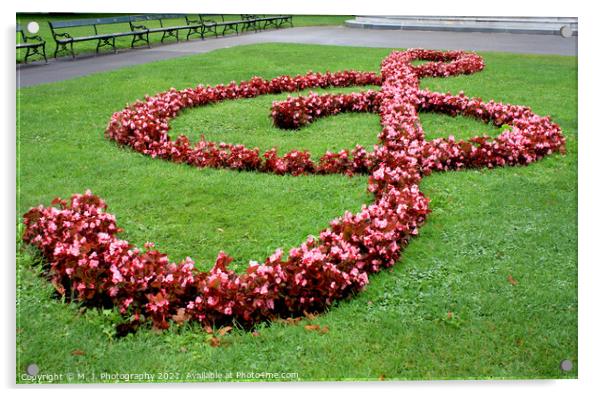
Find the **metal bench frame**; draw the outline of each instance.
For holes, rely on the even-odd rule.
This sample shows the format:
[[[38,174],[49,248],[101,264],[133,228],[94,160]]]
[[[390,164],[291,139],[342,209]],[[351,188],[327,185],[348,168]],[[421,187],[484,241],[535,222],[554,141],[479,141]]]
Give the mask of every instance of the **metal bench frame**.
[[[273,26],[280,29],[284,23],[288,23],[292,27],[292,15],[263,16],[252,14],[240,14],[240,20],[226,21],[223,14],[195,14],[195,17],[186,16],[186,21],[188,25],[196,25],[196,28],[189,30],[188,37],[197,33],[204,40],[206,33],[213,33],[216,38],[219,36],[218,28],[223,27],[220,35],[225,36],[228,31],[234,31],[237,35],[242,32],[253,30],[257,32],[260,30],[264,30],[269,26]]]
[[[262,15],[244,14],[240,14],[242,19],[248,21],[249,25],[253,27],[255,31],[260,30],[264,30],[271,26],[275,28],[281,28],[284,23],[288,23],[293,28],[292,15],[284,15],[270,16]]]
[[[202,18],[195,18],[188,15],[185,15],[186,24],[190,27],[186,37],[188,41],[192,35],[198,34],[203,41],[204,39],[205,29],[205,25],[203,22]]]
[[[287,23],[291,26],[289,27],[294,27],[292,19],[293,19],[293,15],[281,15],[277,17],[281,20],[280,21],[278,25],[278,28],[280,28],[286,23]]]
[[[40,55],[42,56],[47,64],[48,62],[45,51],[45,46],[46,42],[38,35],[27,36],[23,28],[18,24],[16,26],[16,32],[21,34],[21,43],[16,43],[16,49],[26,49],[26,52],[24,62],[27,63],[29,56]]]
[[[239,25],[243,25],[242,31],[244,31],[246,26],[249,22],[244,20],[226,21],[223,15],[217,14],[195,14],[199,17],[196,19],[189,18],[186,20],[192,21],[199,22],[203,25],[202,36],[204,40],[204,34],[208,32],[213,33],[216,38],[219,36],[218,28],[223,27],[220,35],[225,36],[227,31],[234,31],[237,35],[240,33],[239,29]],[[206,17],[219,17],[219,20],[209,19]]]
[[[241,19],[246,22],[245,23],[242,28],[242,31],[248,31],[252,29],[256,32],[259,30],[263,30],[264,28],[261,24],[261,19],[258,15],[250,14],[241,14]]]
[[[186,16],[186,21],[188,25],[195,25],[197,26],[189,31],[188,37],[195,34],[199,34],[203,40],[206,33],[213,33],[216,38],[220,35],[225,36],[228,31],[233,31],[237,34],[246,31],[254,30],[256,32],[263,30],[270,26],[277,28],[281,28],[286,22],[292,27],[292,15],[263,16],[252,14],[240,14],[240,20],[226,21],[223,14],[195,14],[195,17]],[[218,32],[219,27],[223,27],[222,31]]]

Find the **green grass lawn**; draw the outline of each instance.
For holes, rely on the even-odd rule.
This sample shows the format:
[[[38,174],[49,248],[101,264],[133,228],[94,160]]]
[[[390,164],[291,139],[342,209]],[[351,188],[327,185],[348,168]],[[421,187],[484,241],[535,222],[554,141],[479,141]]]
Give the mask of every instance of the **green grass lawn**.
[[[236,329],[223,338],[221,347],[210,347],[207,334],[194,325],[176,326],[160,334],[146,327],[124,338],[116,338],[113,326],[118,316],[112,310],[84,310],[55,298],[51,285],[40,275],[40,259],[34,250],[17,242],[17,382],[29,363],[36,363],[42,373],[83,373],[87,382],[99,382],[101,373],[172,373],[185,381],[187,373],[218,372],[260,372],[297,373],[300,380],[510,378],[577,378],[577,58],[483,53],[487,67],[478,74],[442,79],[423,79],[423,87],[529,106],[538,114],[551,114],[567,136],[567,156],[554,155],[527,167],[499,168],[434,174],[424,179],[420,188],[431,200],[432,212],[393,270],[373,275],[366,290],[316,318],[293,325],[280,322],[259,325],[257,334]],[[279,246],[287,250],[327,226],[330,220],[347,210],[356,211],[372,197],[366,193],[367,177],[317,176],[294,177],[196,168],[152,159],[119,147],[102,136],[111,114],[137,99],[168,89],[284,74],[350,69],[376,70],[390,49],[264,44],[219,50],[206,54],[153,63],[18,90],[18,216],[31,207],[90,188],[106,200],[128,240],[137,245],[152,241],[174,261],[190,256],[207,270],[220,249],[232,254],[239,270],[250,260],[261,260]],[[280,150],[309,149],[315,159],[325,151],[376,143],[380,128],[377,114],[348,114],[322,119],[297,132],[279,130],[270,124],[270,103],[286,94],[229,102],[186,111],[172,122],[174,132],[261,147],[262,151],[276,145]],[[467,137],[481,133],[496,134],[496,129],[473,120],[432,114],[420,114],[429,138],[445,136]],[[324,335],[304,329],[307,323],[330,327]],[[571,359],[576,367],[566,374],[558,368],[562,359]]]
[[[127,15],[129,14],[35,14],[19,13],[16,21],[25,28],[29,22],[36,21],[40,26],[40,30],[37,34],[46,41],[46,52],[48,58],[52,57],[56,46],[55,42],[48,24],[49,21],[60,21],[77,19],[98,18],[113,16]],[[294,15],[292,24],[297,27],[306,26],[333,25],[342,25],[346,20],[354,18],[352,16],[330,15]],[[73,44],[76,55],[95,53],[97,41],[86,41]],[[128,23],[122,24],[98,25],[98,33],[130,32],[130,27]],[[63,29],[59,32],[67,32],[75,37],[93,35],[94,31],[92,26]],[[116,47],[121,50],[130,48],[132,36],[116,38]],[[167,19],[163,21],[164,26],[181,26],[187,24],[184,18],[177,19]],[[152,46],[161,45],[162,33],[152,33],[149,37]],[[25,49],[17,49],[16,58],[19,63],[24,61]],[[224,20],[241,20],[240,15],[224,15]],[[148,28],[159,27],[159,21],[150,21],[145,23]],[[185,40],[188,31],[184,30],[180,32],[180,39]],[[99,50],[103,52],[112,51],[112,47],[104,47]],[[210,40],[214,39],[213,33],[208,33],[205,39]],[[167,38],[164,43],[176,42],[174,38]],[[145,43],[138,42],[136,46],[146,47]],[[200,40],[199,36],[195,35],[190,40]],[[63,51],[59,56],[72,56]],[[40,60],[39,58],[31,57],[28,61]],[[20,33],[17,37],[17,42],[21,41]],[[286,23],[285,28],[290,27]],[[221,34],[221,28],[217,31]]]

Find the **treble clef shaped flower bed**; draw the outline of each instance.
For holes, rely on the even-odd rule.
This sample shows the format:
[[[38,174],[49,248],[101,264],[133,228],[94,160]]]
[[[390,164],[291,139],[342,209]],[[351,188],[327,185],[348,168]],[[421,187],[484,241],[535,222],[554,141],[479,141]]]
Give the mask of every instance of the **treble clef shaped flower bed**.
[[[456,170],[469,167],[491,167],[528,164],[554,152],[564,152],[565,140],[559,127],[548,118],[536,115],[528,107],[483,101],[477,98],[420,90],[419,83],[421,77],[444,77],[477,72],[484,68],[484,61],[476,54],[459,51],[444,52],[418,49],[393,52],[382,61],[380,76],[370,72],[310,73],[297,77],[281,76],[268,81],[257,77],[245,82],[167,91],[137,102],[112,116],[106,131],[107,137],[138,152],[161,159],[198,167],[210,167],[281,174],[369,174],[368,190],[374,194],[374,202],[354,214],[347,212],[331,222],[329,227],[283,256],[282,250],[277,250],[261,264],[252,262],[241,275],[227,268],[233,259],[222,252],[209,272],[198,271],[190,257],[177,265],[147,242],[143,250],[117,237],[120,230],[103,200],[89,192],[73,195],[69,202],[57,199],[48,207],[33,208],[24,215],[24,241],[37,247],[49,263],[49,276],[60,294],[71,294],[88,305],[116,305],[125,317],[138,321],[151,320],[155,327],[168,328],[171,319],[197,321],[204,325],[218,325],[236,322],[247,326],[273,318],[323,310],[337,300],[362,289],[368,282],[368,275],[394,265],[412,236],[417,234],[429,211],[428,200],[419,190],[420,179],[434,171]],[[273,103],[271,115],[276,126],[296,130],[318,118],[345,112],[370,112],[379,113],[382,127],[378,144],[371,153],[362,147],[326,154],[314,162],[308,152],[292,151],[281,156],[273,149],[261,154],[259,149],[202,140],[192,146],[185,136],[170,140],[169,123],[182,109],[230,100],[314,88],[358,86],[379,85],[382,89],[346,94],[311,94]],[[427,142],[417,113],[422,110],[472,117],[497,126],[506,126],[496,138],[481,136],[469,140],[435,139]],[[412,65],[413,60],[430,61],[419,65]]]

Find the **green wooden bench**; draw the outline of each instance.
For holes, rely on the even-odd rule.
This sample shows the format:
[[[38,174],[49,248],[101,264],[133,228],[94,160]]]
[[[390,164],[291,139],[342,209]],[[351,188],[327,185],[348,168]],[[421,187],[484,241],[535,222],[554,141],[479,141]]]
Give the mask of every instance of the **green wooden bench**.
[[[199,33],[198,28],[203,29],[202,22],[196,23],[190,23],[187,15],[181,14],[147,14],[143,15],[135,15],[130,17],[130,27],[132,31],[141,33],[141,36],[135,38],[134,42],[141,41],[145,41],[150,48],[149,34],[154,33],[162,33],[161,43],[166,39],[172,37],[179,41],[179,31],[188,29],[187,40],[195,33]],[[182,22],[175,25],[166,24],[166,20],[173,20],[174,18]],[[149,22],[158,22],[160,26],[150,26]],[[203,30],[200,31],[201,37],[203,37]]]
[[[37,35],[27,36],[22,28],[18,23],[16,27],[16,32],[20,34],[21,38],[21,42],[16,44],[16,49],[26,49],[24,61],[26,64],[29,57],[35,55],[42,55],[46,63],[48,62],[46,57],[45,48],[46,43],[41,37]]]
[[[217,38],[219,34],[218,30],[220,27],[222,36],[225,36],[227,32],[232,31],[238,35],[240,31],[238,26],[242,25],[242,32],[250,25],[250,22],[245,20],[225,20],[224,15],[216,14],[195,14],[195,17],[191,17],[187,16],[187,22],[190,23],[200,24],[203,26],[201,36],[203,39],[206,32],[213,33]]]
[[[73,48],[73,44],[78,42],[93,41],[97,41],[96,52],[97,54],[100,48],[106,46],[111,46],[116,53],[115,38],[122,37],[132,36],[132,48],[137,38],[148,32],[143,32],[128,30],[128,31],[109,33],[99,33],[98,25],[123,24],[127,24],[131,21],[129,16],[121,16],[116,17],[96,18],[75,20],[59,21],[48,21],[54,39],[56,43],[56,48],[54,52],[55,59],[59,52],[68,51],[75,59],[75,54]],[[64,30],[75,28],[93,28],[91,29],[85,29],[90,33],[84,33],[83,35],[75,36]]]
[[[224,37],[228,31],[232,31],[238,34],[241,32],[252,30],[257,31],[266,29],[267,27],[272,26],[279,28],[285,23],[289,23],[292,27],[292,15],[262,16],[251,14],[241,14],[239,20],[226,20],[224,15],[216,14],[196,14],[193,16],[186,15],[186,23],[191,26],[194,25],[197,27],[189,31],[189,35],[198,34],[203,40],[206,33],[213,33],[216,38],[221,33],[217,30],[222,27],[221,34]]]
[[[255,30],[264,30],[271,26],[276,28],[280,28],[286,23],[290,24],[291,27],[293,27],[292,18],[294,17],[291,15],[281,15],[271,16],[251,14],[241,14],[241,17],[246,20],[252,25]]]
[[[278,27],[281,28],[284,24],[288,24],[291,26],[289,27],[294,27],[293,22],[293,15],[280,15],[278,16],[279,22]]]
[[[241,19],[247,23],[243,26],[243,31],[247,29],[247,31],[252,29],[256,32],[263,29],[264,28],[261,23],[260,18],[258,15],[252,14],[241,14]]]

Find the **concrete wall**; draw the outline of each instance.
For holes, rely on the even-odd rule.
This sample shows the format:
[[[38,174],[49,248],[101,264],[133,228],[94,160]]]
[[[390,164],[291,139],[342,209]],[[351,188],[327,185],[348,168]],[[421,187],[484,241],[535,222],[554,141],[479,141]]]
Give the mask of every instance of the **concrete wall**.
[[[353,20],[346,21],[346,26],[355,28],[376,29],[426,30],[462,31],[467,32],[497,32],[539,34],[551,34],[560,35],[563,27],[565,34],[577,35],[578,27],[578,21],[576,17],[499,17],[477,16],[451,17],[441,16],[358,16]]]

